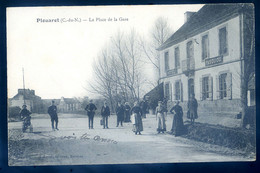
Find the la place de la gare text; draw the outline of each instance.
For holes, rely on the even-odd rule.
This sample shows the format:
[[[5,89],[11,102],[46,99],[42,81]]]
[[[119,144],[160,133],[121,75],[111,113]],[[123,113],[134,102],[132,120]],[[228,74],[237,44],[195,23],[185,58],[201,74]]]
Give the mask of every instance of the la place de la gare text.
[[[38,23],[55,23],[72,22],[83,22],[81,21],[87,22],[85,21],[90,22],[105,22],[109,21],[107,22],[114,21],[129,21],[129,19],[124,17],[112,17],[104,18],[96,17],[94,18],[90,17],[87,19],[77,18],[77,17],[75,18],[59,18],[49,19],[37,18],[36,21]]]

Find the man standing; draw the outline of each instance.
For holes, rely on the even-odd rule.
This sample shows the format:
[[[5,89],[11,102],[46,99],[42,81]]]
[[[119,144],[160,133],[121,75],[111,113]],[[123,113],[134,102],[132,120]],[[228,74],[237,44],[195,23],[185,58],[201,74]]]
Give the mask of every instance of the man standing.
[[[190,100],[188,102],[188,106],[187,104],[188,108],[188,112],[187,114],[189,119],[191,119],[191,124],[193,124],[198,117],[197,112],[198,105],[197,101],[195,97],[195,94],[192,94]]]
[[[56,129],[56,130],[60,130],[58,128],[58,119],[57,112],[57,108],[54,101],[53,99],[52,104],[48,109],[48,114],[50,115],[52,128],[53,131]],[[55,129],[54,128],[54,120],[55,122]]]
[[[96,107],[94,103],[93,105],[93,100],[90,100],[90,103],[86,106],[85,111],[86,109],[89,120],[89,129],[93,129],[93,121],[95,113],[96,109],[97,111],[97,107]]]
[[[141,107],[143,115],[143,118],[146,118],[147,108],[148,110],[148,104],[146,100],[143,100],[141,103]]]
[[[120,122],[121,126],[123,126],[124,114],[125,110],[123,104],[122,106],[121,102],[118,102],[118,105],[116,109],[117,121],[117,126],[116,126],[117,128]]]
[[[107,103],[105,100],[104,104],[101,109],[101,113],[103,120],[103,126],[104,130],[106,128],[108,128],[108,116],[110,116],[110,110],[108,105],[107,107]]]

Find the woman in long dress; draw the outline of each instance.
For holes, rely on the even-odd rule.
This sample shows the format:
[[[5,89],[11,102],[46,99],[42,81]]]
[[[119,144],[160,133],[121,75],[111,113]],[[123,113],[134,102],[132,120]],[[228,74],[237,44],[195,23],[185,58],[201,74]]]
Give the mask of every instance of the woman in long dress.
[[[128,102],[126,102],[125,105],[125,117],[124,122],[130,122],[130,115],[131,107],[130,107]]]
[[[156,108],[156,112],[155,110],[156,116],[156,120],[158,117],[158,127],[157,129],[158,133],[162,132],[163,134],[166,130],[165,118],[165,114],[166,110],[164,106],[163,107],[161,100],[160,102],[159,100],[158,105]]]
[[[141,135],[141,131],[143,131],[142,116],[142,110],[139,106],[137,101],[136,103],[135,101],[134,106],[131,110],[132,121],[133,125],[133,130],[137,136],[137,132],[140,136]]]
[[[184,130],[183,117],[183,112],[182,108],[179,104],[179,101],[177,101],[175,107],[174,105],[170,111],[170,112],[175,115],[174,116],[172,126],[172,130],[171,128],[172,133],[176,136],[182,135]]]

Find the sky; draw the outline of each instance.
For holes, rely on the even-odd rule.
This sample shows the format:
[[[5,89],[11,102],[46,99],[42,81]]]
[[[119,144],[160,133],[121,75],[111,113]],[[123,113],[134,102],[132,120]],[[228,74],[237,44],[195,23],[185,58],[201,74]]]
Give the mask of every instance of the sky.
[[[25,88],[35,90],[35,94],[44,99],[50,99],[64,97],[81,97],[88,96],[93,97],[95,96],[85,89],[93,77],[92,69],[93,61],[97,58],[98,54],[102,49],[118,31],[127,32],[134,28],[138,34],[148,38],[155,20],[161,16],[167,18],[171,28],[175,31],[184,24],[184,13],[187,11],[197,11],[204,5],[151,5],[147,6],[108,6],[64,7],[19,7],[7,8],[7,63],[8,97],[10,98],[17,94],[18,88],[23,88],[23,74],[22,70],[24,67]],[[36,22],[42,19],[58,19],[60,22]],[[82,22],[63,22],[76,18]],[[96,18],[106,19],[106,21],[99,20]],[[128,19],[123,21],[118,18]],[[110,17],[112,21],[108,21]],[[116,17],[117,21],[113,21]],[[147,70],[149,74],[149,68]]]

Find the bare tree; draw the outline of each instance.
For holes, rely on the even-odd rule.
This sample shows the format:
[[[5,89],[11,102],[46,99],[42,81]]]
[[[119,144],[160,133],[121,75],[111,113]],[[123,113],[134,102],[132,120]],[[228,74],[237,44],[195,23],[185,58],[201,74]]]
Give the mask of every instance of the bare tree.
[[[242,116],[241,127],[245,127],[247,124],[247,120],[249,115],[248,110],[248,94],[247,94],[249,82],[254,78],[255,72],[255,28],[254,23],[255,19],[254,14],[254,6],[251,4],[242,4],[242,8],[241,13],[243,14],[244,42],[244,61],[242,74],[241,79],[242,79],[241,88],[241,96],[242,112]]]
[[[109,100],[113,111],[114,109],[113,89],[113,82],[111,77],[113,72],[111,68],[110,59],[109,54],[108,54],[106,49],[104,49],[101,54],[98,58],[93,64],[94,77],[94,81],[89,82],[89,85],[91,89],[90,91],[93,93],[98,93],[98,94],[103,96],[105,99]]]
[[[158,81],[160,73],[159,61],[160,57],[159,53],[156,49],[166,41],[172,33],[172,30],[169,25],[167,18],[163,17],[158,17],[160,18],[157,18],[151,31],[151,39],[149,39],[141,38],[141,42],[140,47],[141,45],[144,54],[147,59],[147,62],[151,63],[156,71],[157,71],[158,76],[157,79]],[[156,80],[154,86],[155,86],[157,82]]]
[[[114,105],[118,101],[124,100],[127,101],[139,100],[142,87],[142,82],[144,78],[142,71],[142,52],[139,47],[138,40],[138,35],[134,29],[130,33],[126,35],[121,32],[119,32],[113,37],[107,47],[102,51],[93,64],[94,81],[88,83],[92,92],[100,95],[110,101],[111,106]]]

